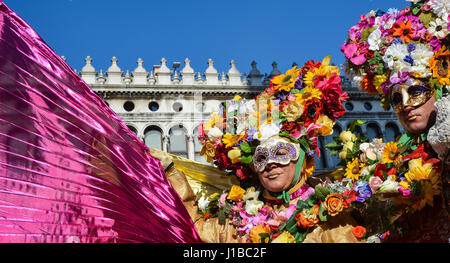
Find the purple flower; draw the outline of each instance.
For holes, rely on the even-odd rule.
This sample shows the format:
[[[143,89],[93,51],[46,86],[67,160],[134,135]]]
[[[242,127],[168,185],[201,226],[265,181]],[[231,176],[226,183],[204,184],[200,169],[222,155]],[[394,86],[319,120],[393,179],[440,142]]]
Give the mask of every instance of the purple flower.
[[[406,57],[405,55],[404,61],[408,63],[412,66],[413,66],[414,62],[413,58],[409,55],[407,55]]]
[[[369,185],[367,182],[363,182],[359,184],[353,189],[358,193],[358,196],[356,197],[356,201],[360,202],[364,202],[366,198],[368,198],[370,197],[372,193]]]
[[[296,89],[300,90],[304,88],[303,83],[303,76],[299,76],[296,81],[294,85],[294,89]]]
[[[408,43],[407,49],[409,53],[410,53],[416,49],[416,44],[414,43],[410,43],[409,45]]]
[[[397,72],[397,77],[395,77],[395,75],[390,77],[390,83],[393,84],[403,83],[407,80],[408,80],[411,75],[411,73],[409,72],[399,72],[401,71]]]
[[[395,38],[392,42],[392,44],[403,43],[403,39],[399,38]]]

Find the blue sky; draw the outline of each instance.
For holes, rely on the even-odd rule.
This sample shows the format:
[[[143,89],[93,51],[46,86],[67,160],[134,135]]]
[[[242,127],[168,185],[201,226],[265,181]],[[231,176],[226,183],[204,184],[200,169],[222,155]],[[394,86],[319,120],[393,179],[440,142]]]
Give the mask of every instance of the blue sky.
[[[215,68],[220,72],[227,72],[230,67],[230,61],[234,59],[240,72],[248,74],[251,69],[250,63],[255,59],[258,69],[263,73],[271,73],[273,60],[277,62],[281,71],[289,69],[293,62],[301,64],[311,59],[319,60],[328,55],[332,55],[332,62],[338,65],[344,63],[344,57],[340,51],[340,47],[344,42],[348,29],[359,21],[359,16],[373,9],[387,10],[389,8],[401,9],[411,4],[404,0],[347,0],[341,1],[267,0],[229,0],[225,1],[203,0],[171,0],[167,1],[144,0],[3,0],[8,6],[32,26],[37,32],[58,54],[66,57],[69,65],[79,71],[85,65],[84,58],[89,55],[93,58],[93,64],[98,72],[101,68],[105,71],[111,64],[111,59],[114,55],[119,59],[118,64],[122,70],[135,70],[137,58],[143,58],[146,70],[150,71],[153,65],[159,64],[162,57],[167,59],[169,68],[175,61],[183,62],[188,56],[195,71],[203,73],[207,67],[207,59],[213,59]]]

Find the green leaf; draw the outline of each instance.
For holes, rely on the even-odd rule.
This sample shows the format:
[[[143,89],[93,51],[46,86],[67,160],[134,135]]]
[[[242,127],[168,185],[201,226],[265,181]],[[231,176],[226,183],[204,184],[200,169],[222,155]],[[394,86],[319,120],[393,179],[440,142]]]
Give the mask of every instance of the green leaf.
[[[360,120],[353,120],[348,129],[349,131],[353,132],[357,125],[358,126],[368,123],[367,122]]]
[[[312,199],[308,199],[306,202],[309,207],[313,207],[314,205],[314,201]]]
[[[339,143],[335,141],[331,142],[325,145],[326,148],[329,149],[338,149],[342,148],[342,145]]]
[[[326,209],[324,208],[323,203],[320,206],[318,216],[320,221],[325,222],[323,221],[327,221],[327,217],[326,214],[323,213],[326,213]]]
[[[305,232],[297,232],[294,236],[295,239],[297,243],[302,243],[305,238],[307,234],[306,230]]]
[[[300,92],[300,90],[296,89],[292,89],[289,91],[293,94],[301,93]]]
[[[297,205],[297,210],[299,210],[301,212],[303,209],[308,208],[307,202],[306,204],[304,201],[300,200],[298,200]]]
[[[315,188],[315,197],[320,200],[324,201],[326,197],[330,194],[330,192],[327,188],[322,186],[316,185]]]
[[[241,163],[245,164],[249,164],[252,163],[252,156],[250,155],[246,155],[248,156],[242,156],[241,159]]]
[[[251,149],[250,145],[246,142],[242,142],[240,145],[240,150],[241,148],[242,152],[247,153],[251,153]]]

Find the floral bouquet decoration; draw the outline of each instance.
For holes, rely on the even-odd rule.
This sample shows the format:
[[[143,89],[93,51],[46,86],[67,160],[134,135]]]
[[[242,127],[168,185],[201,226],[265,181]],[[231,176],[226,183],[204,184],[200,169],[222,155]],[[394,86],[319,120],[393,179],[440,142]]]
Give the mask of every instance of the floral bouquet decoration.
[[[395,84],[407,83],[410,77],[426,80],[429,86],[435,90],[435,95],[438,99],[448,92],[448,85],[450,85],[450,77],[448,67],[450,60],[449,20],[450,4],[448,0],[410,0],[411,6],[402,10],[390,9],[386,12],[377,10],[361,16],[361,20],[349,30],[347,40],[341,48],[347,59],[344,65],[346,73],[357,87],[371,94],[380,94],[383,107],[388,108],[392,98],[389,97],[389,87]]]

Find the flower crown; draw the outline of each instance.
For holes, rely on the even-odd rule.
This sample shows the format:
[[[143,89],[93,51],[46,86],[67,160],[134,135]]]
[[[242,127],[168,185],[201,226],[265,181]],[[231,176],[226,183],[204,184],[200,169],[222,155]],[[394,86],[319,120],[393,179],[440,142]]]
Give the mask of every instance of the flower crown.
[[[309,61],[300,68],[294,66],[285,73],[273,77],[268,88],[253,99],[249,100],[237,96],[232,100],[222,104],[218,111],[212,113],[208,121],[199,127],[199,140],[203,145],[201,154],[206,156],[206,160],[215,164],[219,169],[230,171],[241,179],[245,179],[252,175],[251,165],[253,153],[260,142],[272,136],[276,135],[287,138],[292,142],[299,143],[308,156],[316,154],[320,158],[320,151],[318,147],[318,135],[325,136],[332,134],[334,125],[337,119],[346,112],[341,103],[348,99],[348,95],[342,91],[342,84],[339,67],[330,65],[331,57],[327,56],[322,62]]]
[[[449,20],[450,2],[446,0],[409,0],[411,7],[407,7],[402,10],[390,9],[386,12],[372,10],[367,14],[361,16],[361,20],[354,26],[350,28],[346,42],[340,47],[347,60],[344,64],[344,71],[358,88],[371,94],[381,94],[381,104],[387,108],[390,102],[388,96],[390,85],[404,83],[411,77],[427,80],[432,88],[436,89],[439,96],[447,92],[445,86],[450,84],[448,66],[450,59]]]

